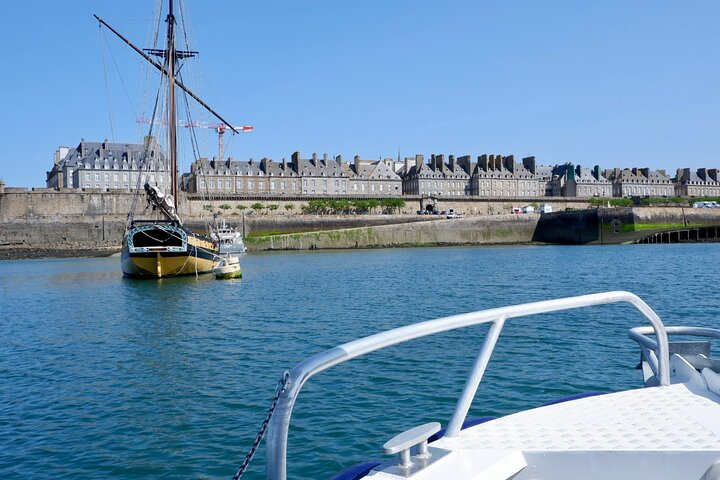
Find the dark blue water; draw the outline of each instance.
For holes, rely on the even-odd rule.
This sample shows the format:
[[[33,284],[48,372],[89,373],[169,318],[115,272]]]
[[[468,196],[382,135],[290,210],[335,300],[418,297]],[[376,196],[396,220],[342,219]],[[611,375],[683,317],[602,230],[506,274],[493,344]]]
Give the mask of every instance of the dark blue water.
[[[122,279],[118,258],[0,261],[0,478],[230,478],[257,432],[282,371],[309,356],[352,339],[421,320],[510,304],[617,289],[638,293],[669,324],[720,326],[716,263],[720,257],[720,244],[586,247],[528,247],[405,249],[309,253],[252,254],[243,257],[244,280],[219,282],[210,277],[141,281]],[[326,478],[343,467],[368,458],[383,458],[381,444],[402,430],[432,420],[446,424],[487,329],[483,325],[419,340],[332,369],[311,380],[300,395],[289,436],[289,478]],[[573,393],[640,386],[637,350],[626,334],[628,327],[644,323],[642,317],[628,306],[603,306],[579,311],[513,320],[506,325],[470,414],[474,416],[508,413]],[[245,478],[264,478],[264,446]]]

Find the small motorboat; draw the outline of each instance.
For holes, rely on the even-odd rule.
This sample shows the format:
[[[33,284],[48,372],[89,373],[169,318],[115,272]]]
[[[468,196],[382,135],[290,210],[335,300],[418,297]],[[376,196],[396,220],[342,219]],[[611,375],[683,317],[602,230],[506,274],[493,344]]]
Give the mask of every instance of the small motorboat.
[[[242,273],[238,256],[229,255],[220,258],[218,265],[213,268],[213,273],[217,279],[225,279],[242,278]]]

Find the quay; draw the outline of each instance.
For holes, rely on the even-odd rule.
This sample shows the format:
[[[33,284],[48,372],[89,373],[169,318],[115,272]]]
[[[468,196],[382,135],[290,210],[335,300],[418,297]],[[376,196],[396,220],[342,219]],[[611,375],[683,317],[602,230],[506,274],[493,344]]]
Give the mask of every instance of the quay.
[[[214,213],[221,212],[228,223],[244,231],[248,250],[367,248],[435,245],[547,244],[605,244],[692,241],[713,241],[717,239],[717,227],[720,223],[720,209],[646,206],[614,208],[595,208],[584,198],[545,198],[529,199],[528,203],[542,203],[552,206],[553,214],[510,214],[514,209],[525,204],[513,199],[448,198],[438,199],[422,196],[407,197],[404,205],[384,214],[380,208],[361,214],[312,214],[303,208],[314,198],[296,197],[226,197],[210,202],[197,195],[181,194],[179,207],[190,228],[201,228]],[[48,256],[56,257],[72,251],[85,255],[111,254],[119,250],[127,215],[134,195],[129,192],[79,191],[73,190],[6,188],[0,195],[0,258]],[[464,218],[448,219],[439,215],[419,215],[429,206],[463,214]]]

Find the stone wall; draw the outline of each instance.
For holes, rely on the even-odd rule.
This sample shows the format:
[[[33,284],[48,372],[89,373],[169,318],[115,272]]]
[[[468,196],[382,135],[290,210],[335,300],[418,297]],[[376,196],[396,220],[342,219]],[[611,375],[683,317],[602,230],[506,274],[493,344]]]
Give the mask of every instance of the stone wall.
[[[458,219],[441,219],[397,225],[389,225],[269,236],[249,238],[245,242],[249,251],[272,250],[301,250],[324,249],[369,248],[438,245],[475,245],[527,243],[531,241],[540,215],[507,215],[488,217],[475,216]]]

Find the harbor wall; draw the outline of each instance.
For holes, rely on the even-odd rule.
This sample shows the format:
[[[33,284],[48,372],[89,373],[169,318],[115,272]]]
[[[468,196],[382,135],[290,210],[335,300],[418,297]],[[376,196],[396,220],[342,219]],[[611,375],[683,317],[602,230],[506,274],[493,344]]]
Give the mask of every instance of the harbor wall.
[[[402,213],[391,215],[302,215],[302,206],[307,204],[308,198],[229,198],[209,202],[201,198],[183,195],[180,200],[180,212],[187,225],[200,233],[214,212],[221,211],[229,224],[243,230],[249,236],[247,244],[252,249],[303,248],[343,248],[410,245],[520,243],[531,242],[580,244],[591,243],[620,243],[634,241],[651,233],[685,226],[720,225],[720,209],[695,209],[688,207],[645,207],[588,209],[585,201],[569,199],[541,199],[542,203],[551,204],[556,213],[541,215],[508,215],[512,207],[529,204],[511,200],[451,199],[436,203],[436,207],[466,214],[464,219],[445,219],[437,216],[416,214],[429,200],[418,197],[405,199],[407,204]],[[0,195],[0,244],[42,245],[47,244],[103,243],[109,246],[120,246],[128,211],[137,202],[137,216],[141,216],[146,207],[145,199],[126,192],[78,191],[43,189],[6,188]],[[278,210],[263,209],[257,212],[251,209],[252,203],[279,204]],[[320,233],[329,230],[342,230],[341,238],[334,232]],[[284,237],[271,236],[271,234],[290,234]]]
[[[515,215],[507,214],[495,216],[473,216],[456,219],[440,219],[422,222],[343,229],[247,238],[245,244],[250,251],[273,250],[301,250],[362,248],[445,245],[478,245],[530,243],[540,215]]]
[[[134,194],[122,191],[107,192],[99,189],[70,190],[66,189],[27,188],[6,188],[0,195],[0,222],[23,219],[40,218],[49,220],[77,216],[81,217],[96,216],[126,217],[135,201],[139,211],[145,210],[146,202],[142,195],[136,199]],[[227,216],[256,215],[285,216],[302,214],[302,208],[311,200],[324,197],[230,197],[208,200],[196,195],[180,195],[178,209],[181,217],[198,220],[210,218],[213,212],[221,211]],[[452,210],[468,215],[499,215],[508,213],[515,207],[545,203],[551,204],[555,210],[584,209],[588,206],[587,201],[580,199],[553,198],[489,200],[466,197],[431,199],[414,196],[404,196],[406,206],[396,213],[412,215],[431,203],[439,210]],[[256,203],[279,206],[275,211],[265,208],[256,212],[251,207]]]

